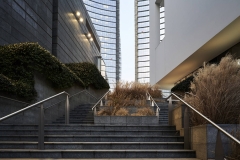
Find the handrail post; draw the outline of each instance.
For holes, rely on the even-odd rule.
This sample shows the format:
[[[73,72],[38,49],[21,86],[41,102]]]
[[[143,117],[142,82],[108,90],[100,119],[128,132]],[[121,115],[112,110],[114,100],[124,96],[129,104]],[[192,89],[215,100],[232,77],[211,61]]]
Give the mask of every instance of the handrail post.
[[[218,160],[223,160],[224,158],[224,151],[222,143],[221,135],[219,129],[218,130],[216,139],[215,154],[215,159]]]
[[[171,114],[172,106],[172,97],[173,96],[169,97],[168,111],[168,119],[169,125],[172,125],[172,118]]]
[[[96,106],[94,109],[94,116],[95,116],[97,111],[96,110]]]
[[[44,150],[44,111],[43,104],[44,103],[40,104],[40,108],[39,121],[39,128],[38,143],[38,149],[43,150]]]
[[[189,110],[187,106],[185,107],[184,116],[184,149],[190,149],[190,137],[189,122]]]
[[[69,124],[69,95],[67,95],[66,98],[65,111],[65,124]]]
[[[159,117],[159,110],[160,109],[156,108],[156,116]],[[158,119],[159,119],[159,118],[158,117]]]

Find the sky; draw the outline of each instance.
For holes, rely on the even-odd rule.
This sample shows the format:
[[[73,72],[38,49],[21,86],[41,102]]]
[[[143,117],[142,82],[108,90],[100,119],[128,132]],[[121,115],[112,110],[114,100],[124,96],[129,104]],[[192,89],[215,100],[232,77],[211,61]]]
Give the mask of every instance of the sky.
[[[134,20],[134,0],[120,0],[120,28],[121,48],[121,68],[122,66],[121,73],[121,80],[124,81],[134,81],[135,79],[135,40],[134,25],[135,27]]]

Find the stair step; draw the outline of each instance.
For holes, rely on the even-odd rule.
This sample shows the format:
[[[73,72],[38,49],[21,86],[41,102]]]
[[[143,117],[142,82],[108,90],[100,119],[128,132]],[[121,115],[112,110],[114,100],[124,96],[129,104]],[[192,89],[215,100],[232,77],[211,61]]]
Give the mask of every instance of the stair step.
[[[129,136],[123,135],[45,135],[45,142],[183,142],[183,137],[179,136],[157,136],[151,135],[153,136],[143,135],[127,135]],[[38,136],[36,135],[0,135],[0,141],[37,141]]]
[[[132,131],[126,130],[103,130],[77,130],[79,129],[71,130],[56,129],[52,129],[50,130],[46,130],[44,131],[46,135],[68,135],[66,134],[73,135],[160,135],[179,136],[179,132],[178,131],[156,130],[150,130],[152,131],[146,130],[130,130]],[[0,135],[34,135],[38,134],[38,130],[26,129],[24,130],[0,130]]]
[[[152,125],[144,125],[140,126],[136,125],[103,125],[79,124],[61,124],[57,125],[53,124],[47,124],[46,126],[45,124],[45,129],[80,129],[78,130],[84,129],[93,130],[91,129],[102,130],[174,130],[175,132],[176,128],[175,126],[170,126]],[[23,125],[5,124],[1,124],[0,127],[0,129],[4,130],[5,129],[38,129],[38,125]]]
[[[44,143],[45,149],[72,149],[76,150],[81,149],[131,149],[183,149],[184,147],[184,142],[46,142]],[[0,142],[0,149],[38,149],[38,142],[13,142],[4,141]]]
[[[124,150],[38,150],[16,149],[1,149],[0,152],[0,158],[16,158],[14,157],[23,158],[29,158],[27,157],[36,158],[50,158],[48,157],[55,158],[80,158],[78,157],[85,158],[169,158],[192,158],[196,157],[196,155],[195,151],[191,150],[180,150],[182,149],[170,150],[166,149],[166,150],[157,149],[157,150],[152,149],[152,150],[148,149],[148,150],[144,149]]]

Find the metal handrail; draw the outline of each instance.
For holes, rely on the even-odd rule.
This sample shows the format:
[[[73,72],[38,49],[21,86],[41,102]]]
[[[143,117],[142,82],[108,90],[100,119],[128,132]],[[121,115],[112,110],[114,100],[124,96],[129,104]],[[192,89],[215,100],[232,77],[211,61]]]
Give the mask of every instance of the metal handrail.
[[[99,98],[97,98],[88,91],[86,90],[84,90],[84,91],[97,100]]]
[[[69,94],[66,92],[64,91],[55,95],[40,101],[36,103],[19,110],[1,118],[0,117],[0,122],[1,122],[7,119],[32,108],[38,105],[40,105],[39,125],[38,126],[39,130],[38,139],[38,148],[42,150],[43,148],[44,150],[44,112],[43,103],[56,97],[60,95],[65,94],[67,95],[66,98],[65,113],[66,111],[65,122],[67,124],[69,124]]]
[[[20,103],[27,104],[31,104],[29,103],[28,103],[21,101],[10,98],[2,96],[0,96],[2,98],[6,99]]]
[[[110,91],[109,89],[98,101],[92,108],[93,111],[94,109],[101,101]]]
[[[0,117],[0,122],[5,120],[22,112],[32,108],[49,100],[58,96],[62,94],[65,94],[70,95],[66,92],[64,91],[60,93],[45,99],[36,103],[26,107],[10,114],[5,116],[1,118]]]
[[[94,98],[96,99],[98,99],[86,90],[85,89],[81,91],[70,96],[69,95],[69,99],[83,92],[86,92],[87,93]],[[60,101],[56,103],[55,103],[52,105],[48,107],[45,107],[44,110],[46,110],[60,103],[65,101],[66,100],[61,100],[63,101]]]
[[[153,102],[157,107],[160,112],[160,109],[156,102],[155,101],[149,93],[147,91],[147,93],[152,100]]]
[[[209,119],[201,113],[198,111],[193,107],[186,102],[175,94],[173,93],[171,93],[171,94],[168,98],[172,96],[173,95],[182,102],[186,105],[196,113],[199,115],[215,127],[220,131],[226,135],[227,137],[231,139],[235,142],[240,145],[240,141],[227,132],[215,123]]]

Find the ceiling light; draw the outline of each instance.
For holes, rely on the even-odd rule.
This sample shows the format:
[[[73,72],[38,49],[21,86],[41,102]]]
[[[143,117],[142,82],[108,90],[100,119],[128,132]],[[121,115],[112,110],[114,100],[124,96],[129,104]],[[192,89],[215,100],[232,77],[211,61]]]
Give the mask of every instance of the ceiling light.
[[[80,12],[78,10],[76,13],[77,18],[78,17],[80,17]]]
[[[80,18],[80,22],[83,22],[83,18]]]
[[[90,38],[91,36],[91,34],[89,32],[87,36]]]
[[[90,38],[90,41],[93,41],[93,38]]]

